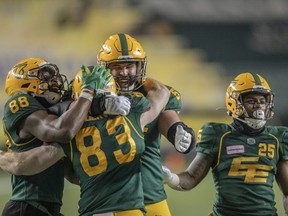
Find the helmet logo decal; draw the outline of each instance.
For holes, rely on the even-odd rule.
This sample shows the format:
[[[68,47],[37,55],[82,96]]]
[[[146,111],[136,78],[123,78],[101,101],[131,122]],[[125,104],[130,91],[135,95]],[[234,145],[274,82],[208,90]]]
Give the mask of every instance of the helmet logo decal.
[[[111,47],[107,46],[109,45],[104,44],[103,46],[102,44],[102,49],[108,54],[112,53],[111,52]]]
[[[19,64],[18,64],[14,66],[13,70],[13,74],[15,77],[16,78],[23,79],[21,78],[26,78],[24,69],[25,69],[26,66],[27,68],[27,62]]]
[[[256,144],[256,140],[253,138],[247,138],[247,144],[252,145]]]

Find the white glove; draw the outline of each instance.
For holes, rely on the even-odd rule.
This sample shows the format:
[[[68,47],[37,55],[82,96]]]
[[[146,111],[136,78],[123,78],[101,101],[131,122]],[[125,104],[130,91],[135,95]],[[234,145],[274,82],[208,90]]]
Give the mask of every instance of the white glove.
[[[167,167],[163,165],[162,164],[163,176],[163,183],[166,184],[173,189],[181,191],[183,191],[183,189],[180,185],[180,180],[178,175],[174,173],[172,173],[170,169]]]
[[[172,180],[173,176],[172,178],[172,173],[170,169],[167,167],[163,165],[162,164],[163,176],[163,183],[166,184],[168,183]]]
[[[130,100],[126,97],[124,96],[120,96],[110,95],[105,97],[105,105],[106,111],[105,109],[104,114],[113,115],[121,115],[125,116],[129,113],[131,106]]]
[[[176,129],[175,140],[175,148],[180,152],[184,152],[188,150],[191,144],[192,137],[190,133],[186,132],[181,125],[178,125]]]

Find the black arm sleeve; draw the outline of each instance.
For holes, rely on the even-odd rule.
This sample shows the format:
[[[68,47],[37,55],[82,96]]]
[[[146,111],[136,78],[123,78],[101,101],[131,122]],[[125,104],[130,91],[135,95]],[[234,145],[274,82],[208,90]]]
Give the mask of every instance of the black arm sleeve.
[[[102,96],[93,99],[90,110],[90,114],[89,115],[93,117],[94,117],[104,114],[102,113],[106,110],[105,105],[105,94],[100,95]]]
[[[105,105],[105,96],[104,94],[99,97],[93,99],[91,106],[89,115],[93,117],[94,117],[104,114],[102,113],[106,110]],[[48,113],[58,115],[56,116],[61,116],[63,113],[67,111],[69,107],[73,100],[69,100],[71,99],[64,101],[57,104],[49,108],[48,109]]]

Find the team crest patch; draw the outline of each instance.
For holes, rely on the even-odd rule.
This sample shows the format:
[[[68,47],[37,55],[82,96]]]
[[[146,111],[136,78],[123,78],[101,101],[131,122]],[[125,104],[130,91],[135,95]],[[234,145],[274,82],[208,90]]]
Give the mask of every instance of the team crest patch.
[[[247,144],[252,145],[256,144],[256,140],[253,138],[247,138]]]
[[[228,146],[226,147],[227,153],[228,155],[240,153],[244,153],[245,152],[244,145],[234,145],[232,146]]]

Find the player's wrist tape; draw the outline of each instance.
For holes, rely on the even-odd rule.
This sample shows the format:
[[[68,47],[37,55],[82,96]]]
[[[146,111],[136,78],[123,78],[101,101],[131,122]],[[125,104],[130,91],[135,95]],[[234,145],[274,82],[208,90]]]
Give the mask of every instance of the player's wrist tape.
[[[93,95],[95,94],[95,91],[93,89],[87,88],[82,88],[82,92],[85,92],[89,93]]]
[[[94,97],[94,92],[92,95],[91,93],[86,91],[86,90],[83,89],[81,92],[79,97],[85,98],[92,102],[92,101]]]
[[[178,175],[174,173],[170,174],[172,175],[168,182],[167,183],[169,186],[170,187],[176,190],[179,190],[184,191],[184,190],[180,185],[180,180]]]
[[[195,140],[195,134],[192,128],[188,127],[187,125],[182,122],[177,122],[175,123],[171,126],[170,127],[168,130],[167,134],[167,138],[169,141],[170,142],[175,146],[175,137],[178,124],[179,125],[181,125],[185,131],[191,134],[191,140],[190,147],[184,152],[180,152],[182,153],[186,153],[190,152],[191,148],[194,146]]]

